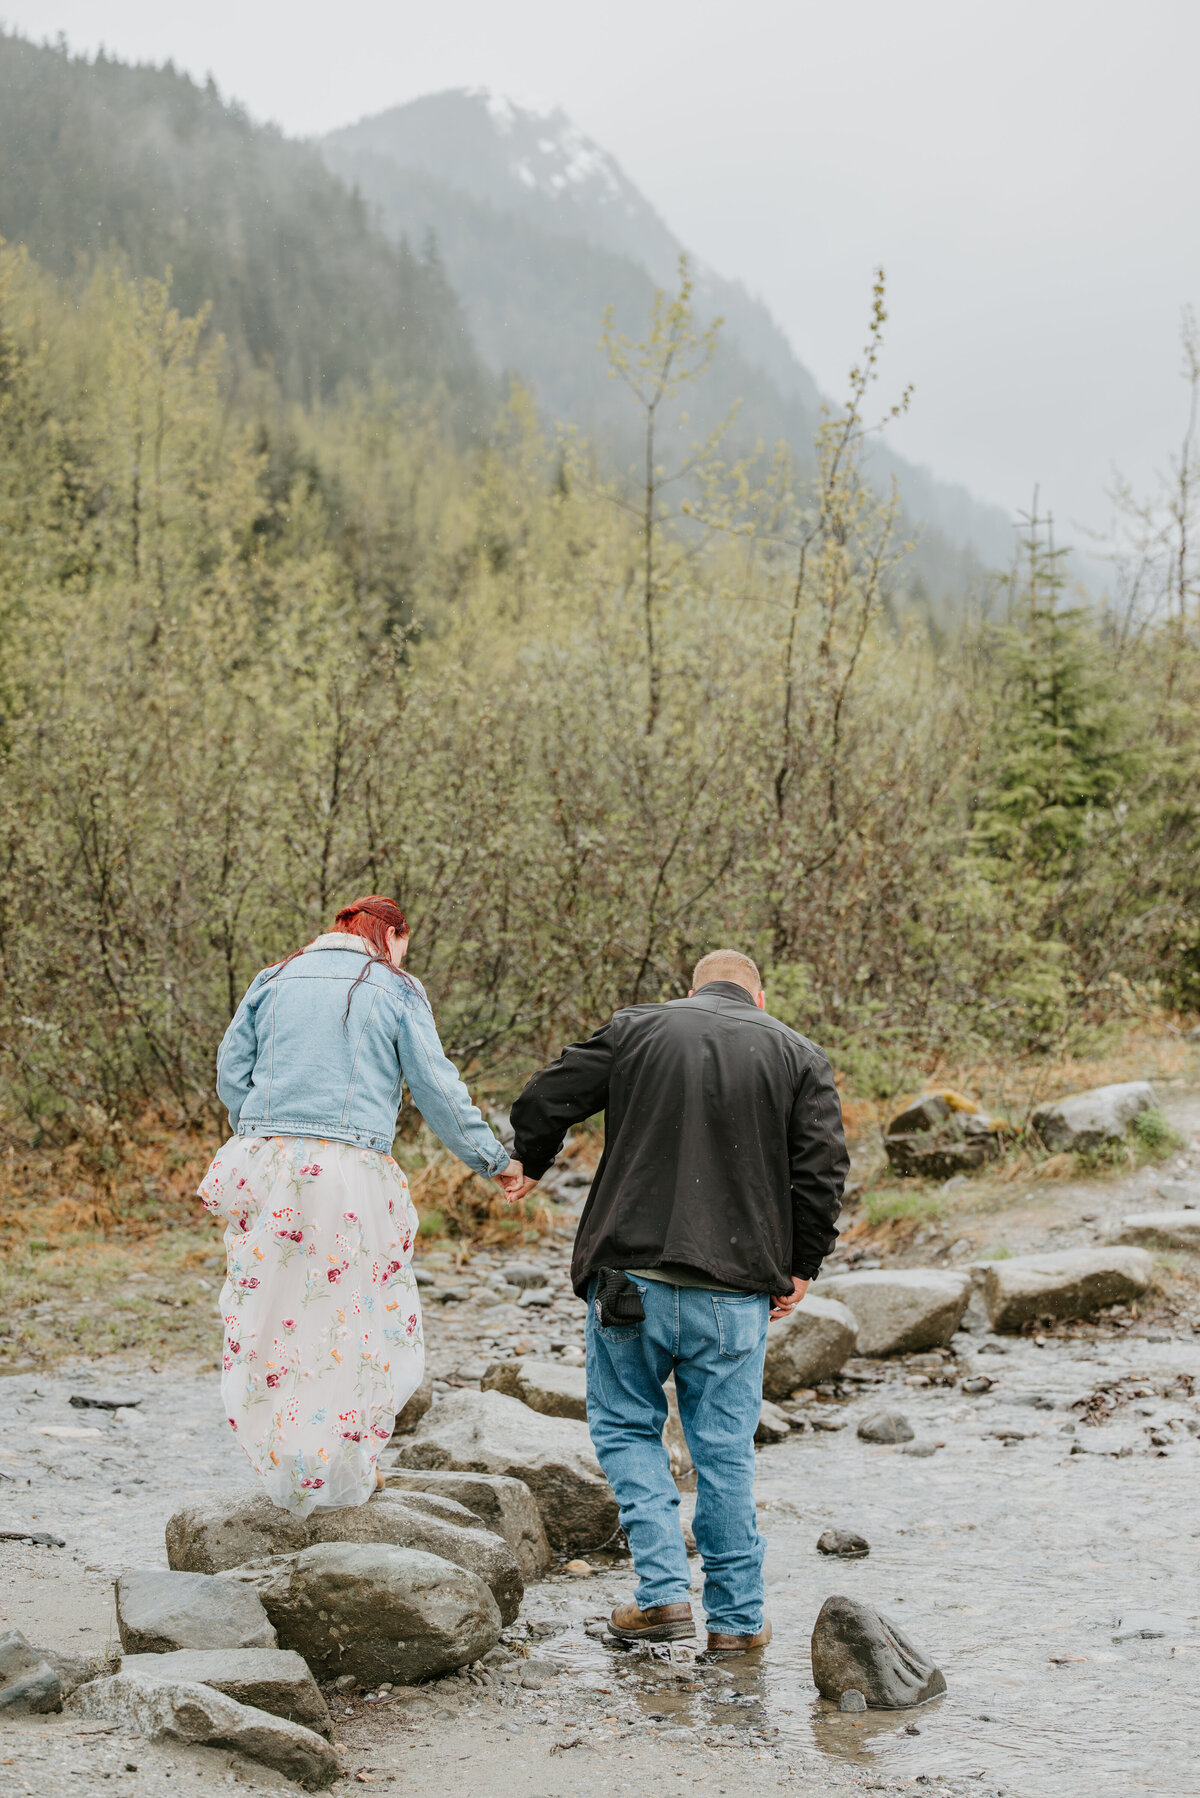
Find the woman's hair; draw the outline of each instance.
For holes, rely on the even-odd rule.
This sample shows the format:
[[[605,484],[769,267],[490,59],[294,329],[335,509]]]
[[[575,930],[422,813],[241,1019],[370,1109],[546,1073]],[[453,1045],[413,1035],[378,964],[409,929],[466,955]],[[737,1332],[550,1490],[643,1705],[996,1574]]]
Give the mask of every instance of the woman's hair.
[[[419,991],[416,982],[404,969],[395,967],[388,953],[387,932],[390,927],[399,938],[409,935],[408,926],[403,913],[394,900],[380,895],[367,895],[342,908],[336,915],[332,932],[360,938],[370,951],[348,994],[343,1024],[347,1024],[354,992],[368,974],[373,961],[380,963],[413,991]],[[272,968],[269,978],[273,978],[296,957],[304,953],[304,948],[298,948]]]

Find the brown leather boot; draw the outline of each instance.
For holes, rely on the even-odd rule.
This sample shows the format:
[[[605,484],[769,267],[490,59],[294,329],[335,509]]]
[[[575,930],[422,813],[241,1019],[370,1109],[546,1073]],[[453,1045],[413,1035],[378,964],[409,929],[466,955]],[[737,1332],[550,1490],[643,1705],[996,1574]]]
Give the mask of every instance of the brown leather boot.
[[[684,1602],[652,1607],[644,1612],[633,1601],[614,1607],[610,1617],[610,1628],[612,1635],[622,1640],[670,1641],[694,1637],[696,1632],[690,1603]]]
[[[737,1654],[763,1648],[770,1642],[772,1635],[772,1628],[769,1621],[765,1621],[763,1627],[757,1634],[744,1636],[709,1631],[707,1637],[707,1653],[719,1656]]]

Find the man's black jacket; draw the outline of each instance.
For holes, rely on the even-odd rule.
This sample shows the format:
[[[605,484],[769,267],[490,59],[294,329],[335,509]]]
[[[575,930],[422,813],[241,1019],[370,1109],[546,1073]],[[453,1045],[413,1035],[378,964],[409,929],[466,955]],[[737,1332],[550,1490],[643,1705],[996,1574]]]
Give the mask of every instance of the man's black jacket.
[[[572,1266],[573,1286],[581,1297],[599,1267],[633,1268],[682,1263],[738,1290],[790,1293],[793,1275],[812,1278],[837,1240],[835,1225],[848,1166],[839,1101],[826,1056],[805,1038],[758,1009],[749,993],[737,983],[716,980],[688,999],[622,1009],[588,1041],[575,1044],[529,1082],[511,1112],[517,1158],[531,1177],[541,1177],[555,1157],[569,1128],[604,1109],[606,1144],[579,1224]]]

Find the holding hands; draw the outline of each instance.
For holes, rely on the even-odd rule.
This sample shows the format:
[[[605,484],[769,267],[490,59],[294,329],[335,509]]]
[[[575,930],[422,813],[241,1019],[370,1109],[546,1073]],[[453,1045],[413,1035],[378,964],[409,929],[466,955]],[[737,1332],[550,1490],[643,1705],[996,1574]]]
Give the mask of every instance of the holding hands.
[[[525,1175],[521,1163],[514,1159],[499,1173],[494,1177],[503,1190],[506,1200],[511,1204],[521,1201],[538,1182]]]

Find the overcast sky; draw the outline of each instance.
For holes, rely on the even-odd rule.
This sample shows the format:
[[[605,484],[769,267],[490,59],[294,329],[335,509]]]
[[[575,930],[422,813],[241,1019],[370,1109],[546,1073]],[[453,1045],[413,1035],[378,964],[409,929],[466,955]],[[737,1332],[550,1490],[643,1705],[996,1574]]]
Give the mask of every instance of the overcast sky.
[[[892,438],[899,450],[1012,510],[1026,504],[1035,480],[1061,519],[1100,524],[1113,465],[1144,481],[1174,448],[1184,425],[1177,338],[1180,307],[1200,300],[1200,240],[1196,200],[1200,7],[1195,0],[700,0],[608,0],[602,8],[550,0],[235,0],[0,0],[5,23],[39,39],[64,33],[72,46],[213,73],[222,91],[295,134],[317,133],[429,90],[485,85],[526,104],[559,105],[615,155],[688,246],[764,296],[822,386],[836,393],[862,335],[873,264],[885,266],[891,291],[887,378],[916,384],[912,412]]]

